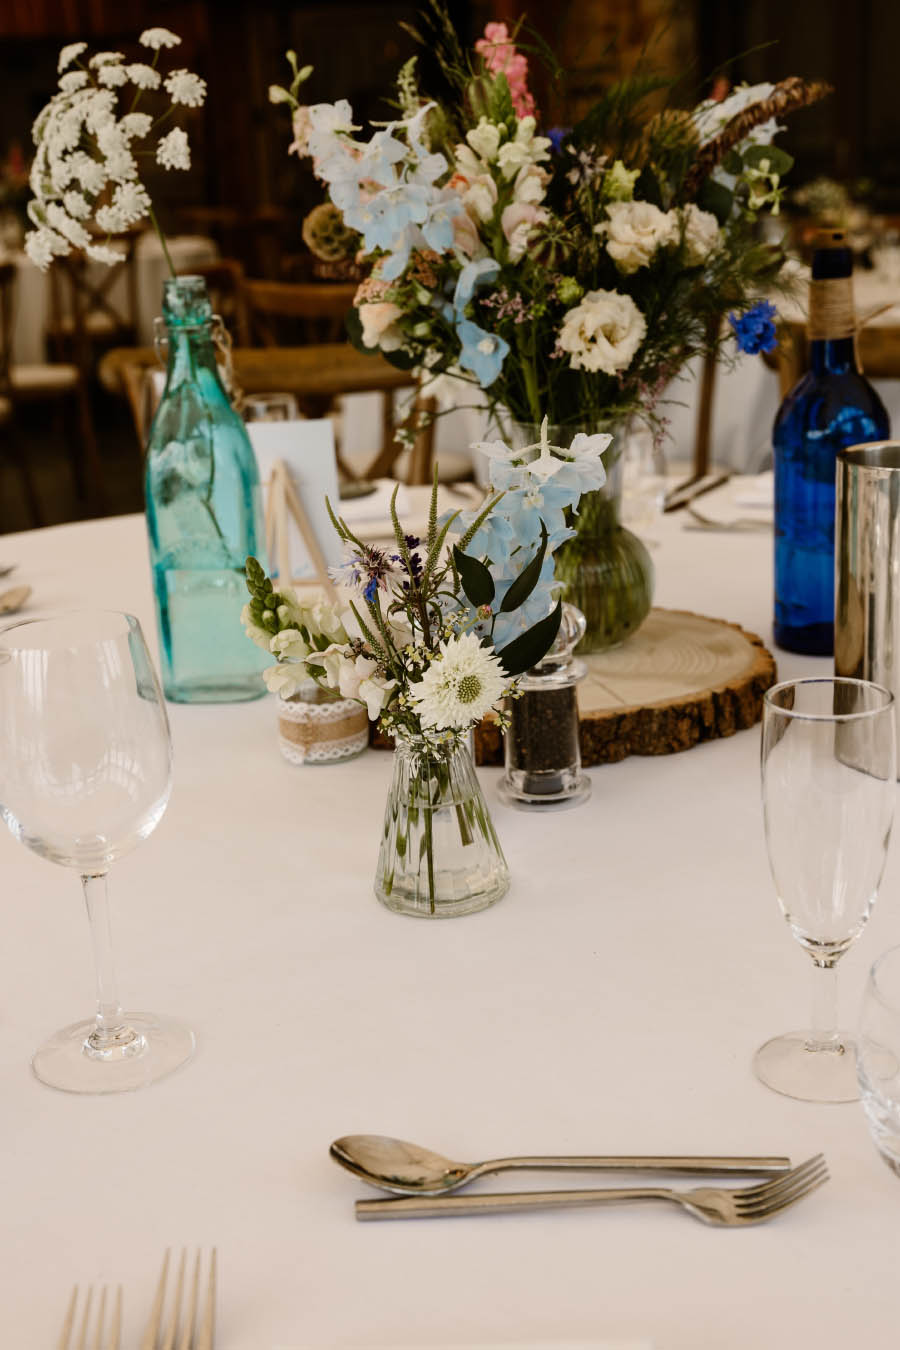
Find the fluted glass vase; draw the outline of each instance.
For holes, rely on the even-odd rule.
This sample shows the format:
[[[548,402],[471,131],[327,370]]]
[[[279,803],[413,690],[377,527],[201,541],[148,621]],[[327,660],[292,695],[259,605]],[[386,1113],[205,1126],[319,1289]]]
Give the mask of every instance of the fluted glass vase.
[[[617,646],[638,629],[652,607],[654,573],[652,560],[643,542],[621,524],[621,512],[625,426],[554,426],[549,428],[550,443],[567,447],[578,432],[612,432],[614,438],[602,458],[608,474],[604,487],[583,496],[578,511],[571,519],[577,535],[559,547],[555,554],[555,576],[565,584],[564,598],[583,613],[587,631],[577,649],[581,655]],[[537,443],[541,428],[526,424],[511,423],[512,446],[518,448]]]
[[[467,915],[492,905],[507,892],[510,875],[475,770],[467,738],[458,737],[437,748],[421,738],[398,734],[395,745],[392,780],[388,795],[374,893],[383,904],[397,913],[433,918]]]

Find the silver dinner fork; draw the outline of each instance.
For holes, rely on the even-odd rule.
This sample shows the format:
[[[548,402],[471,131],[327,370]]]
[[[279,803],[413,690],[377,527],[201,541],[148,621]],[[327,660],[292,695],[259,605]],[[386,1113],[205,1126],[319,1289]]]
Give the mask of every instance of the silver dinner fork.
[[[550,1208],[584,1207],[642,1200],[665,1200],[679,1205],[694,1217],[710,1225],[736,1227],[764,1222],[802,1199],[829,1179],[824,1156],[819,1154],[789,1172],[757,1185],[730,1188],[706,1187],[683,1190],[662,1187],[624,1188],[454,1195],[434,1198],[413,1197],[379,1200],[368,1199],[356,1201],[356,1218],[366,1220],[482,1214]]]
[[[201,1309],[200,1281],[201,1253],[197,1250],[187,1293],[187,1303],[182,1319],[181,1308],[185,1284],[186,1251],[182,1250],[169,1318],[163,1327],[163,1317],[170,1253],[166,1252],[150,1318],[141,1343],[140,1350],[213,1350],[215,1326],[216,1272],[216,1249],[212,1248],[208,1278]]]
[[[106,1319],[107,1287],[103,1286],[100,1292],[97,1314],[92,1337],[89,1341],[92,1302],[94,1291],[92,1285],[88,1287],[81,1315],[77,1339],[70,1345],[70,1339],[75,1322],[79,1291],[77,1284],[73,1289],[58,1345],[58,1350],[119,1350],[120,1343],[122,1312],[122,1286],[117,1287],[111,1314],[108,1338],[103,1340]]]

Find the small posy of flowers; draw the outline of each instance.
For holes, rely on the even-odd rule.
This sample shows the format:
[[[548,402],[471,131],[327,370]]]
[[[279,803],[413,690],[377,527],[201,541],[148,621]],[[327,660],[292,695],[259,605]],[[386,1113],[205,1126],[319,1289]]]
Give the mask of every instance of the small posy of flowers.
[[[272,100],[290,106],[293,125],[292,151],[308,160],[346,225],[360,240],[357,261],[366,271],[347,328],[355,344],[419,375],[446,394],[446,377],[478,386],[491,406],[519,423],[582,426],[610,425],[636,412],[659,427],[664,422],[647,399],[698,354],[730,353],[716,320],[731,308],[741,313],[776,284],[786,255],[756,242],[753,226],[760,210],[778,211],[790,156],[773,144],[783,114],[823,96],[826,87],[794,79],[735,89],[723,100],[653,112],[643,100],[663,82],[627,77],[575,126],[551,133],[541,126],[519,28],[490,22],[472,51],[462,48],[442,0],[425,0],[414,33],[443,71],[440,97],[424,85],[414,56],[398,73],[394,120],[363,131],[349,102],[301,103],[300,90],[312,72],[291,53],[292,85],[270,90]]]
[[[347,603],[301,602],[291,589],[276,589],[256,559],[247,559],[246,578],[251,597],[241,616],[248,636],[277,659],[265,675],[268,688],[288,698],[311,677],[340,696],[360,700],[385,732],[435,746],[455,741],[493,709],[504,725],[503,700],[515,691],[517,677],[540,661],[556,640],[561,612],[551,558],[555,548],[574,533],[565,514],[576,509],[583,493],[603,485],[605,474],[601,457],[611,437],[578,435],[567,448],[550,444],[545,418],[538,442],[517,451],[498,441],[476,446],[490,457],[492,493],[479,511],[438,516],[436,482],[433,489],[427,536],[421,540],[404,532],[392,501],[393,546],[377,547],[359,540],[340,517],[331,516],[345,549],[344,559],[331,573]]]
[[[166,28],[156,27],[143,31],[138,42],[148,52],[147,60],[131,61],[120,51],[102,51],[89,55],[87,42],[70,43],[61,50],[58,63],[59,89],[34,122],[33,135],[36,151],[29,179],[33,196],[27,210],[33,228],[25,237],[25,250],[36,265],[45,270],[55,258],[79,249],[95,261],[113,264],[122,256],[108,240],[149,217],[156,226],[150,198],[141,178],[139,158],[150,154],[164,169],[188,170],[191,162],[187,132],[171,120],[180,108],[197,109],[206,101],[206,82],[198,75],[181,67],[164,74],[159,69],[161,52],[179,46],[181,39]],[[144,107],[152,95],[153,113]]]

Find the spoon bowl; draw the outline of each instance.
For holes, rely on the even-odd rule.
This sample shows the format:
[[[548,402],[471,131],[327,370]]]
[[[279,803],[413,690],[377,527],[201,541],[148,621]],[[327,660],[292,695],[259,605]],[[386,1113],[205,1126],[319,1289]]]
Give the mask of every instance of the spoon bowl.
[[[745,1157],[727,1156],[706,1157],[688,1156],[612,1157],[509,1157],[473,1163],[455,1161],[414,1143],[386,1136],[361,1134],[345,1136],[331,1143],[330,1155],[340,1165],[373,1186],[399,1195],[430,1195],[447,1193],[463,1186],[481,1176],[507,1170],[595,1171],[659,1171],[689,1173],[777,1173],[790,1169],[790,1158],[783,1156]]]

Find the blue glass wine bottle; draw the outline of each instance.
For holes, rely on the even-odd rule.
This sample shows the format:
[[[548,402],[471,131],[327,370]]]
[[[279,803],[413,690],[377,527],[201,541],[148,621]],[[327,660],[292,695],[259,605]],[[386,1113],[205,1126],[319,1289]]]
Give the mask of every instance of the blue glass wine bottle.
[[[836,455],[843,446],[889,438],[889,418],[878,395],[859,370],[856,355],[852,279],[852,254],[842,231],[823,231],[816,241],[809,294],[810,368],[783,400],[774,424],[775,514],[775,641],[782,649],[825,656],[833,652],[834,616],[834,543]]]
[[[163,316],[168,336],[168,365],[165,389],[149,433],[145,478],[145,500],[165,697],[176,702],[218,703],[255,699],[266,692],[260,673],[268,661],[245,637],[238,616],[247,597],[242,569],[248,555],[260,557],[263,546],[258,473],[254,453],[241,418],[233,409],[218,374],[213,338],[213,314],[203,278],[186,276],[164,282]]]

